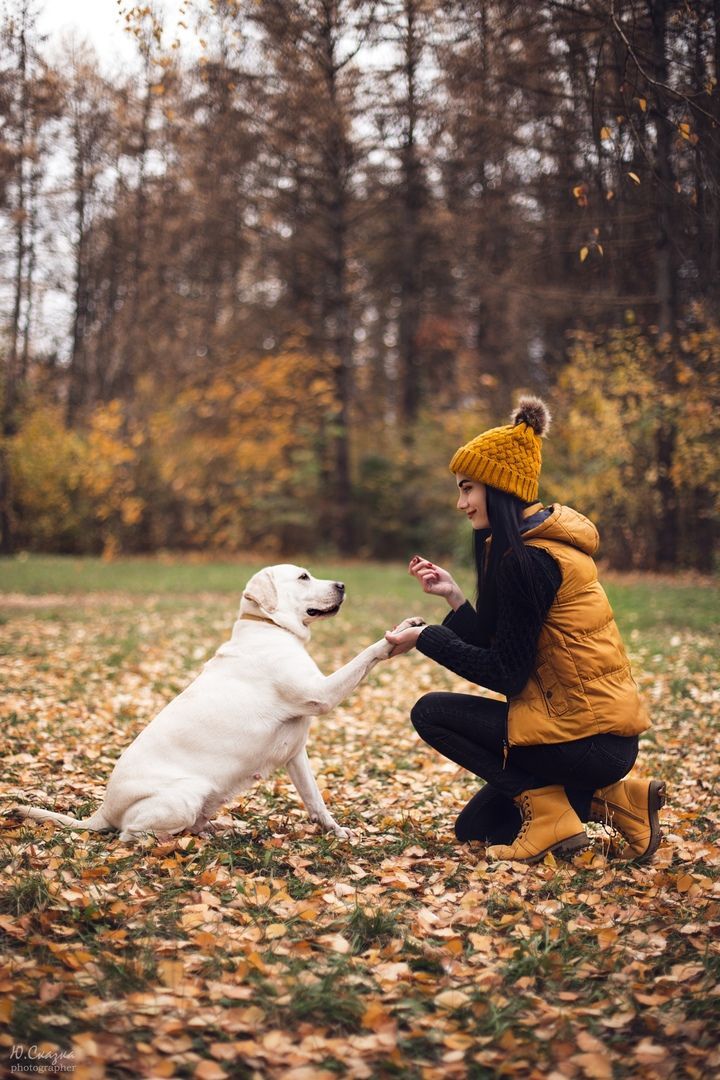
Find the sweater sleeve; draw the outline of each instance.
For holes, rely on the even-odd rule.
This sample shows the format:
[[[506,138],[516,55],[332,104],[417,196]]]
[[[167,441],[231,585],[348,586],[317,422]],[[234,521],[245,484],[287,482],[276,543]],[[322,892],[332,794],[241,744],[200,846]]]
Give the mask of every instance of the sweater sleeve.
[[[466,643],[471,644],[478,644],[480,631],[477,613],[469,601],[465,601],[459,608],[450,611],[443,621],[442,625],[450,630]]]
[[[467,680],[510,697],[519,693],[526,684],[534,668],[539,634],[562,581],[559,566],[549,554],[541,549],[529,547],[537,603],[529,596],[520,571],[520,563],[514,555],[506,556],[498,569],[498,620],[492,643],[486,648],[469,643],[450,626],[427,626],[416,641],[419,651]]]

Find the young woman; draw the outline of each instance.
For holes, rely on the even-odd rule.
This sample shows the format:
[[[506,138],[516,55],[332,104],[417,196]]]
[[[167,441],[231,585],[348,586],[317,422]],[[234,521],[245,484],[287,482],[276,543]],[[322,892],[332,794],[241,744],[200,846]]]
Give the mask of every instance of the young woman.
[[[450,464],[459,492],[457,509],[467,515],[472,527],[477,571],[477,607],[473,609],[448,571],[418,555],[408,567],[427,593],[445,598],[451,609],[441,626],[416,626],[406,621],[386,635],[398,654],[415,648],[465,679],[506,696],[504,701],[456,693],[428,693],[417,702],[411,713],[415,729],[430,746],[486,781],[460,814],[455,825],[458,840],[484,840],[492,857],[536,863],[549,851],[569,855],[588,845],[583,821],[601,821],[621,832],[629,859],[648,860],[661,842],[658,813],[666,798],[663,783],[626,777],[637,759],[639,734],[650,727],[609,602],[598,580],[593,558],[598,546],[598,532],[588,519],[564,505],[543,506],[537,499],[542,437],[547,433],[551,415],[540,398],[521,398],[510,424],[484,432],[456,452]]]

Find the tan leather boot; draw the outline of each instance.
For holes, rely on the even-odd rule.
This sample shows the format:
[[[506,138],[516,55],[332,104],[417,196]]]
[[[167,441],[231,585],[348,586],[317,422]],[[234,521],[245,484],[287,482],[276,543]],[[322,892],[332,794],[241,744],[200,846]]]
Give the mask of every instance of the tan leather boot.
[[[494,845],[487,848],[487,854],[492,858],[532,863],[539,861],[550,851],[566,855],[575,854],[587,847],[589,842],[580,820],[568,801],[564,787],[556,785],[524,791],[514,799],[522,815],[523,822],[517,837],[511,845]]]
[[[596,791],[591,804],[591,820],[602,823],[618,831],[626,842],[625,854],[629,860],[648,861],[660,845],[661,835],[658,813],[666,800],[666,788],[663,782],[627,778],[614,784]]]

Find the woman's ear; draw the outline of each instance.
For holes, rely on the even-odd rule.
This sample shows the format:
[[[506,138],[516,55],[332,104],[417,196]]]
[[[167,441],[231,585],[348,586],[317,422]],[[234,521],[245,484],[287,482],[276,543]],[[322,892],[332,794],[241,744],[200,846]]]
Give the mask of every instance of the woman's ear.
[[[262,610],[271,615],[277,608],[277,590],[270,570],[266,569],[256,574],[250,581],[243,594],[244,598],[253,602]]]

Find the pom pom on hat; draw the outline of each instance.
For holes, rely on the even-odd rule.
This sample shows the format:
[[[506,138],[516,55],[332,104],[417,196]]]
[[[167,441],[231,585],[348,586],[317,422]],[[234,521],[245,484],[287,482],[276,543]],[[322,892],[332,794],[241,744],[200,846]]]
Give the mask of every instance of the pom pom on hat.
[[[450,463],[450,470],[517,496],[528,502],[537,500],[541,465],[541,438],[550,430],[551,412],[541,398],[528,395],[520,398],[511,416],[511,424],[491,429],[481,434],[457,450]]]
[[[538,437],[545,437],[549,430],[552,418],[550,411],[544,401],[538,397],[532,396],[522,396],[511,415],[511,421],[514,426],[523,422],[529,425]]]

